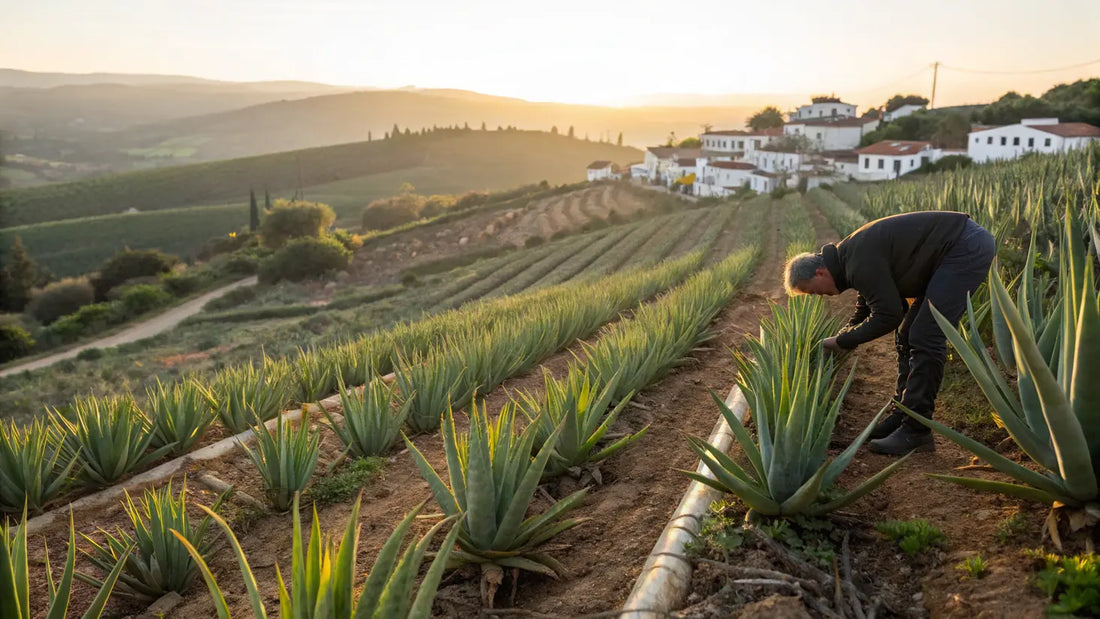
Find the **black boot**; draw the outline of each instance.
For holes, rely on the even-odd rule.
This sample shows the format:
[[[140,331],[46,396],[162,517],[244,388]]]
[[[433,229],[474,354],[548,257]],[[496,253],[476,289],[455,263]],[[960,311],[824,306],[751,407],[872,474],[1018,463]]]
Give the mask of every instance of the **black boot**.
[[[903,423],[887,437],[870,441],[867,447],[872,453],[901,456],[914,451],[919,452],[929,452],[936,451],[932,431],[924,427],[915,428]]]
[[[900,427],[907,416],[904,412],[898,411],[895,407],[891,407],[879,420],[869,435],[871,439],[881,439],[887,437]]]

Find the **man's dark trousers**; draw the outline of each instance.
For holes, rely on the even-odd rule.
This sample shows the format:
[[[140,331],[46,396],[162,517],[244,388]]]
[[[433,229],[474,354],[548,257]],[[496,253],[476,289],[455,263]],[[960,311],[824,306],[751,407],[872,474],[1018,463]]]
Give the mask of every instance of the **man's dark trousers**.
[[[995,240],[989,232],[971,220],[967,224],[959,238],[945,256],[930,280],[923,297],[915,300],[895,334],[898,363],[897,397],[904,406],[927,417],[932,418],[935,399],[942,381],[947,347],[946,338],[929,309],[930,303],[955,326],[966,310],[967,299],[985,280],[996,251]],[[924,427],[907,418],[905,423],[914,429]]]

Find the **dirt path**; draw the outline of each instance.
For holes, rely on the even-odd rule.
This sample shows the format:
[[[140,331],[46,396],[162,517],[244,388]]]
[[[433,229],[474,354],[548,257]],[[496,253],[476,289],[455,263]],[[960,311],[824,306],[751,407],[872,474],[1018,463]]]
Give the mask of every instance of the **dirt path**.
[[[117,333],[55,354],[0,370],[0,376],[47,367],[59,361],[76,357],[82,351],[92,348],[106,348],[120,345],[151,337],[172,329],[185,319],[199,312],[206,303],[237,288],[257,284],[257,278],[253,276],[212,291]]]

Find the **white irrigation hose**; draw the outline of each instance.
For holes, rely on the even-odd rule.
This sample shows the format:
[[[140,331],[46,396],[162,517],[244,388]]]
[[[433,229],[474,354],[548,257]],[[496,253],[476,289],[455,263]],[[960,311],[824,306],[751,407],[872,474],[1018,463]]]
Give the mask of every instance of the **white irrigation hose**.
[[[691,582],[692,565],[684,556],[686,543],[695,539],[700,527],[702,518],[712,502],[721,496],[720,492],[701,483],[692,481],[649,556],[636,583],[623,607],[622,617],[633,619],[655,619],[678,607],[685,599]],[[734,440],[732,430],[721,415],[707,442],[724,452],[728,451]],[[731,390],[725,402],[739,421],[743,423],[749,404],[736,384]],[[696,472],[713,479],[710,470],[700,462]]]
[[[184,455],[135,476],[123,482],[59,507],[29,520],[26,527],[27,533],[32,534],[42,530],[67,517],[68,513],[86,509],[99,508],[121,499],[125,492],[133,492],[166,480],[183,469],[188,463],[216,459],[233,453],[239,443],[246,443],[254,438],[254,431],[250,429]],[[321,406],[327,408],[341,404],[340,395],[338,394],[320,401]],[[282,418],[289,421],[298,420],[302,415],[302,408],[283,412]],[[264,423],[269,429],[273,429],[279,418],[275,418]]]

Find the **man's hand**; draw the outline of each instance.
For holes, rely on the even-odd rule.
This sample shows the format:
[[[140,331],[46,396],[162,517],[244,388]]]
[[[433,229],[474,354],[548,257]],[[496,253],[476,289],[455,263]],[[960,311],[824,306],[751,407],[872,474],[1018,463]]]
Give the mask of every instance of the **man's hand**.
[[[830,337],[822,340],[822,345],[825,350],[831,353],[839,353],[844,350],[837,344],[837,337]]]

